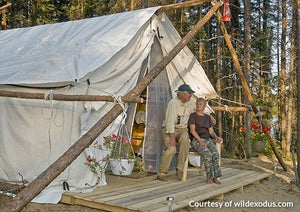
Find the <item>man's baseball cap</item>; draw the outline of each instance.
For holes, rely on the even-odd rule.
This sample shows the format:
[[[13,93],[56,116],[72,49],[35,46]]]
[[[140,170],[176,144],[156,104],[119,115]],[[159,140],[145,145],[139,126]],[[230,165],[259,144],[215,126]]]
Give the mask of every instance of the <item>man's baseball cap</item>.
[[[176,92],[181,91],[185,91],[191,94],[191,93],[195,93],[195,90],[194,92],[188,84],[183,84],[179,86],[178,89],[177,91],[176,89]]]

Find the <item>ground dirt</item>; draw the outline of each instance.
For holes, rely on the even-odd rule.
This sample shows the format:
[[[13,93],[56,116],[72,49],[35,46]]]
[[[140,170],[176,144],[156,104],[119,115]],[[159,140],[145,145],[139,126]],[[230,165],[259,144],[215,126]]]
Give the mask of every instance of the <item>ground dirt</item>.
[[[295,180],[292,163],[287,161],[285,162],[290,170],[284,171],[276,159],[268,158],[262,154],[257,157],[254,157],[247,160],[222,159],[222,166],[242,169],[261,170],[273,174],[270,178],[261,181],[261,183],[257,185],[250,185],[243,188],[243,190],[230,192],[225,194],[223,200],[209,200],[202,203],[206,204],[206,207],[196,208],[188,207],[179,210],[179,212],[190,211],[202,211],[206,212],[221,211],[274,211],[300,211],[300,188],[295,184]],[[30,203],[21,211],[23,212],[56,211],[69,212],[73,211],[84,212],[99,212],[102,210],[93,209],[85,207],[62,204],[44,204]],[[250,202],[260,204],[270,204],[283,202],[284,204],[288,202],[293,203],[293,207],[266,207],[249,207]],[[14,186],[8,185],[4,183],[0,183],[0,190],[3,191],[17,192],[20,187],[18,189]],[[0,197],[0,207],[8,203],[12,198],[1,194]],[[222,208],[212,208],[210,204],[213,202],[223,203]],[[234,203],[239,203],[241,202],[245,203],[244,207],[233,206]],[[232,204],[232,207],[225,207],[225,204]]]

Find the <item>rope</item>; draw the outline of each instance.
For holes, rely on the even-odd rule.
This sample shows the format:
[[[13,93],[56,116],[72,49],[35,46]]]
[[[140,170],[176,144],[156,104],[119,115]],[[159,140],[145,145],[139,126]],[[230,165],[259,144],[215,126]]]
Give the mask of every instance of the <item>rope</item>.
[[[243,106],[245,106],[249,108],[252,108],[250,107],[252,106],[248,105],[238,102],[234,101],[222,98],[223,97],[219,97],[219,99],[225,101],[236,104]],[[224,107],[226,111],[229,111],[228,107],[229,109],[228,105],[226,105],[212,99],[210,101],[214,102],[215,103]]]
[[[245,104],[238,102],[226,99],[225,99],[221,97],[219,97],[220,99],[221,100],[236,104],[243,106],[250,107],[252,106]]]
[[[50,90],[44,94],[44,99],[47,100],[48,99],[52,101],[53,99],[54,91],[52,90]]]
[[[209,101],[215,102],[215,103],[224,107],[227,112],[228,110],[228,105],[225,105],[219,102],[212,100]],[[229,112],[230,112],[230,111],[229,110]]]
[[[258,111],[255,115],[258,119],[260,126],[264,126],[262,124],[262,114],[260,110],[260,108],[258,105],[257,109]],[[262,129],[261,130],[262,132]]]
[[[111,94],[111,95],[114,99],[114,103],[116,103],[116,102],[121,106],[123,111],[122,116],[122,124],[125,124],[125,121],[127,117],[126,111],[127,107],[127,104],[124,103],[121,98],[123,97],[119,94],[118,95],[114,94]]]
[[[121,98],[122,98],[121,94],[117,94],[105,91],[106,90],[103,90],[93,87],[90,83],[89,88],[90,88],[107,94],[113,97],[114,101],[114,103],[118,103],[122,108],[123,112],[122,115],[122,120],[121,124],[125,124],[125,121],[127,117],[126,111],[127,107],[127,104],[123,102]]]
[[[53,116],[53,99],[54,91],[52,90],[50,90],[44,94],[44,100],[47,101],[45,100],[50,100],[50,108],[51,112],[50,117],[45,117],[44,115],[43,108],[41,108],[41,115],[46,119],[50,120]]]
[[[15,194],[3,191],[0,190],[0,194],[2,194],[10,197],[14,197],[17,195]]]
[[[228,105],[224,105],[226,111],[228,111]]]

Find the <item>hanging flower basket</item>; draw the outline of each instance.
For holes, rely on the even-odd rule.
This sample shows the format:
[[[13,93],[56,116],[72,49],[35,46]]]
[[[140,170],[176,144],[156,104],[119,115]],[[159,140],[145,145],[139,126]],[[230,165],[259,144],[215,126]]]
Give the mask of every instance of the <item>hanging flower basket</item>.
[[[135,160],[133,159],[115,159],[111,158],[110,160],[109,158],[109,163],[111,170],[114,175],[120,175],[124,176],[131,175],[135,162]]]
[[[140,176],[143,176],[147,170],[144,166],[144,162],[140,152],[137,153],[137,157],[135,154],[129,134],[125,124],[126,114],[127,113],[123,113],[123,118],[118,130],[117,134],[113,134],[109,136],[104,136],[104,141],[100,142],[96,142],[93,147],[99,150],[110,152],[99,161],[94,157],[88,156],[86,164],[93,173],[97,174],[97,181],[96,186],[100,181],[105,172],[106,168],[110,168],[113,174],[118,175],[130,175],[132,172],[135,165]],[[147,169],[153,168],[150,164]]]
[[[270,135],[269,134],[269,133],[271,129],[270,127],[267,127],[263,129],[262,128],[260,125],[253,124],[251,125],[250,134],[250,138],[249,138],[252,143],[252,147],[253,151],[258,152],[263,152],[263,151],[266,146],[266,142],[267,142]],[[246,127],[243,127],[239,129],[241,133],[245,133],[246,131]]]
[[[263,151],[266,146],[266,141],[264,140],[256,140],[258,141],[253,141],[252,143],[252,147],[253,151],[258,152],[263,152]]]

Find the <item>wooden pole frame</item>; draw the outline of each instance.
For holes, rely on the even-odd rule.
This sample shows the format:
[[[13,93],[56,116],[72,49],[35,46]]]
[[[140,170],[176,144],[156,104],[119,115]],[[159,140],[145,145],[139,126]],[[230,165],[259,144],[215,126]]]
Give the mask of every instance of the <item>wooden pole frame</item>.
[[[101,101],[114,102],[115,98],[112,96],[89,95],[73,95],[57,94],[53,93],[51,100],[66,101]],[[27,99],[39,99],[44,100],[50,98],[45,98],[45,93],[35,93],[10,91],[4,90],[0,90],[0,97],[22,98]],[[135,98],[121,97],[121,101],[128,103],[144,103],[144,99],[142,98],[137,97]]]
[[[110,102],[114,102],[117,100],[112,96],[89,95],[71,95],[57,94],[53,94],[51,98],[45,98],[45,94],[43,93],[39,93],[19,92],[3,90],[0,90],[0,97],[20,98],[27,99],[37,99],[49,101],[49,100],[62,101],[101,101]],[[222,111],[241,112],[252,111],[252,108],[244,107],[233,107],[215,106],[211,106],[211,108],[215,111]],[[146,103],[146,99],[137,97],[128,99],[130,98],[123,96],[125,97],[121,97],[121,101],[127,103],[138,103],[142,104]],[[268,108],[260,108],[260,111],[267,111],[270,109]]]
[[[12,5],[9,1],[7,4],[1,7],[0,6],[0,11],[3,10],[7,9],[8,7]]]
[[[171,10],[184,8],[200,5],[211,2],[211,0],[190,0],[192,1],[187,1],[179,3],[172,4],[163,6],[162,7],[158,9],[156,13],[161,13],[165,11]]]
[[[252,111],[252,108],[244,107],[226,107],[222,106],[224,107],[220,106],[209,106],[215,111],[222,111],[226,112],[224,111],[237,112],[241,112]],[[260,108],[260,111],[267,111],[270,109],[268,108]]]
[[[85,134],[77,141],[59,158],[42,173],[29,184],[29,185],[16,195],[14,199],[2,208],[0,210],[2,212],[20,211],[23,208],[49,184],[62,172],[96,139],[106,128],[111,123],[123,112],[121,105],[117,104],[107,113]],[[207,13],[191,30],[158,64],[145,75],[141,80],[129,93],[124,96],[127,98],[135,98],[142,93],[147,86],[151,83],[173,58],[177,55],[205,24],[209,21],[212,16],[223,3],[222,1],[216,1],[211,9]]]

